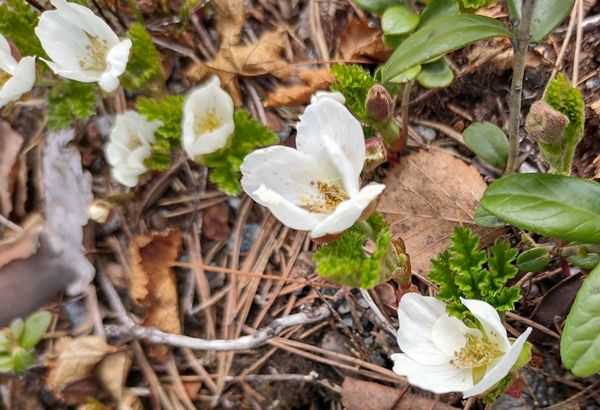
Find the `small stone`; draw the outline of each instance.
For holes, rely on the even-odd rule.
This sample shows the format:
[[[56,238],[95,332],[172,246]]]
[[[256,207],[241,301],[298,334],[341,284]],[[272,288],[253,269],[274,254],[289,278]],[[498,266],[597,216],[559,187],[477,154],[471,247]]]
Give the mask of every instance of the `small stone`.
[[[585,82],[585,86],[590,90],[594,90],[600,87],[600,79],[597,77],[599,76],[596,76],[592,77]]]
[[[385,360],[378,351],[373,351],[372,354],[371,353],[374,363],[380,366],[384,366],[385,364]]]
[[[523,162],[523,163],[520,168],[519,167],[518,173],[538,173],[540,172],[536,167],[532,165],[527,162]]]
[[[242,238],[240,246],[240,252],[248,252],[251,248],[260,231],[260,225],[256,223],[247,223],[244,227],[242,231]],[[234,247],[236,238],[235,237],[235,231],[233,231],[227,240],[226,246],[227,250],[232,251]]]
[[[429,127],[418,125],[413,127],[414,130],[423,138],[428,141],[432,141],[436,139],[436,131],[433,129]]]
[[[344,315],[350,312],[350,308],[348,303],[346,302],[348,301],[343,301],[341,305],[339,306],[338,311],[339,314]]]

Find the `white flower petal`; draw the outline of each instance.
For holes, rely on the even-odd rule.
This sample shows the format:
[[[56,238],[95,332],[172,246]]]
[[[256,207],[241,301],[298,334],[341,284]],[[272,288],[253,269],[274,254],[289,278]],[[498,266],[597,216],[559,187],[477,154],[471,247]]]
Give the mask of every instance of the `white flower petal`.
[[[235,128],[233,120],[234,108],[233,102],[229,94],[220,87],[220,81],[217,76],[213,76],[207,82],[193,91],[188,97],[184,105],[184,113],[182,123],[182,145],[192,160],[198,156],[212,153],[226,146]]]
[[[127,63],[129,58],[129,55],[132,44],[131,40],[126,39],[110,50],[107,56],[107,62],[108,66],[107,71],[105,71],[99,81],[100,87],[105,91],[110,93],[117,89],[119,85],[119,81],[118,77],[125,72]]]
[[[379,184],[372,184],[364,187],[357,195],[351,197],[347,200],[342,202],[337,206],[332,214],[327,216],[319,225],[315,227],[311,233],[311,238],[318,238],[330,234],[342,232],[352,226],[358,219],[371,202],[377,198],[385,188],[385,185]]]
[[[323,136],[325,135],[333,139],[341,148],[352,165],[354,172],[354,178],[358,179],[364,165],[365,155],[365,146],[364,135],[361,125],[345,106],[330,98],[325,98],[307,107],[297,128],[297,136],[296,141],[298,150],[313,157],[320,164],[327,164],[329,160],[325,151]]]
[[[480,338],[482,337],[482,333],[477,329],[472,329],[466,326],[462,321],[455,317],[447,315],[441,316],[435,324],[432,331],[432,338],[436,346],[447,355],[452,356],[461,350],[466,345],[466,334],[473,334]]]
[[[4,71],[10,75],[14,75],[14,71],[18,64],[14,57],[12,55],[9,43],[1,34],[0,37],[0,70]]]
[[[35,65],[35,57],[28,56],[21,59],[21,60],[15,68],[12,77],[4,84],[0,90],[0,107],[2,107],[8,103],[13,101],[17,101],[22,95],[32,90],[36,78]]]
[[[343,105],[345,104],[345,98],[341,92],[335,91],[317,91],[313,96],[312,95],[309,103],[314,104],[321,99],[330,98],[338,102]]]
[[[6,39],[6,38],[0,35],[0,53],[3,52],[9,55],[11,55],[11,50],[10,45]]]
[[[136,186],[138,182],[140,174],[135,174],[130,172],[130,171],[123,168],[112,168],[111,171],[112,176],[121,184],[127,187],[131,188]]]
[[[330,164],[338,171],[335,175],[331,175],[331,178],[337,180],[341,180],[346,193],[351,197],[357,195],[359,191],[359,180],[356,176],[352,165],[350,161],[343,151],[339,144],[334,140],[325,134],[323,137],[323,145],[330,160]]]
[[[457,368],[450,364],[430,366],[417,362],[413,360],[405,354],[394,354],[390,356],[394,363],[393,372],[407,377],[410,384],[433,392],[439,394],[457,391],[462,391],[473,385],[472,372],[470,368]]]
[[[485,392],[508,375],[509,372],[517,361],[528,336],[532,333],[532,328],[528,328],[514,343],[506,353],[496,365],[487,371],[487,372],[481,381],[473,386],[463,391],[464,398],[481,394]]]
[[[510,348],[510,344],[508,340],[507,333],[497,312],[491,305],[481,300],[467,299],[461,298],[461,302],[466,306],[476,319],[480,321],[486,333],[490,338],[498,343],[498,346],[501,351],[506,351]]]
[[[277,219],[285,225],[293,229],[300,230],[313,230],[324,216],[323,214],[312,213],[293,204],[274,191],[268,188],[263,184],[259,189],[253,192],[252,196],[257,202],[265,204]]]
[[[101,18],[95,15],[89,8],[73,3],[68,2],[65,0],[51,0],[52,5],[56,7],[56,12],[71,25],[80,29],[88,33],[93,37],[98,37],[99,41],[106,40],[107,46],[111,48],[117,45],[119,41],[117,36],[107,23]]]

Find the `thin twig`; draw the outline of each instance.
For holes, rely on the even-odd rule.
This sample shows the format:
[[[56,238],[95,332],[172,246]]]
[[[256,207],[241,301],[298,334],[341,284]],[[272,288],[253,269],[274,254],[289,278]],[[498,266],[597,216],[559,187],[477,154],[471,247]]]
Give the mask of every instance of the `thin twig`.
[[[255,334],[248,336],[243,336],[236,339],[222,340],[217,339],[213,340],[208,340],[181,335],[167,333],[154,328],[135,326],[131,327],[116,325],[106,325],[105,330],[108,337],[124,338],[129,337],[146,340],[152,343],[157,344],[168,345],[176,347],[186,347],[195,350],[233,351],[251,349],[255,348],[266,341],[278,335],[283,330],[288,327],[303,324],[309,324],[318,322],[330,316],[329,308],[325,305],[315,309],[307,308],[302,312],[279,319],[274,320],[270,325],[257,331]]]
[[[513,75],[509,105],[510,112],[509,119],[509,152],[505,174],[510,174],[514,173],[519,147],[519,129],[521,114],[521,100],[523,85],[523,81],[525,66],[525,61],[531,37],[530,27],[536,0],[525,0],[523,6],[521,20],[514,30],[519,33],[519,38],[518,43],[514,44],[514,54]]]
[[[388,408],[388,410],[393,410],[395,406],[399,403],[402,398],[406,393],[411,385],[409,384],[408,383],[398,395],[394,401]]]
[[[560,335],[557,333],[549,329],[530,319],[523,317],[511,312],[507,311],[505,313],[507,318],[510,318],[514,320],[517,320],[526,325],[530,326],[547,334],[557,339],[560,339]]]
[[[573,71],[572,86],[577,87],[579,76],[579,71],[580,55],[582,38],[583,28],[583,0],[577,0],[576,4],[577,10],[577,24],[576,41],[574,55],[573,67]]]
[[[570,19],[568,25],[567,31],[560,50],[556,59],[553,70],[549,79],[549,82],[553,80],[561,66],[563,58],[571,38],[572,32],[572,28],[574,27],[577,15],[575,7],[571,13]]]
[[[394,337],[396,338],[397,332],[392,325],[388,322],[383,314],[373,300],[371,296],[367,290],[361,288],[360,292],[364,299],[366,301],[373,312],[378,322],[382,327],[384,329]]]

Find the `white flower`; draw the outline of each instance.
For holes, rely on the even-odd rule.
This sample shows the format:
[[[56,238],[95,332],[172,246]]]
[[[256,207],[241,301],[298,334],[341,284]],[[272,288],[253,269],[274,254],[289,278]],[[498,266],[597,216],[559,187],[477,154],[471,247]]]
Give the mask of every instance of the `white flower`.
[[[311,104],[315,104],[318,101],[325,98],[329,98],[333,99],[337,101],[344,106],[345,102],[345,98],[342,93],[341,93],[337,91],[318,91],[312,96],[311,97],[311,101],[310,99]]]
[[[533,329],[528,329],[511,345],[496,309],[487,303],[479,300],[460,299],[463,303],[480,323],[480,329],[467,327],[461,320],[446,313],[446,304],[435,298],[422,296],[416,293],[410,293],[403,296],[398,307],[399,329],[397,338],[400,347],[404,353],[390,356],[395,363],[393,371],[408,378],[411,384],[438,394],[456,391],[461,392],[465,398],[485,393],[508,375],[517,361],[527,338]]]
[[[164,124],[160,120],[149,121],[143,116],[136,112],[132,111],[128,111],[116,117],[116,124],[111,134],[109,142],[106,149],[106,156],[109,163],[112,167],[111,172],[114,178],[123,185],[130,187],[136,186],[140,175],[144,174],[148,169],[144,164],[144,160],[151,157],[151,146],[155,141],[154,135],[157,129]]]
[[[233,119],[234,107],[233,102],[229,94],[220,87],[220,79],[216,76],[212,76],[205,84],[195,89],[188,97],[185,103],[182,124],[182,145],[192,160],[199,156],[212,153],[226,146],[235,128]]]
[[[128,39],[121,41],[108,25],[88,8],[62,0],[50,0],[57,10],[43,12],[35,31],[41,42],[42,46],[48,55],[53,61],[44,60],[56,75],[81,82],[98,82],[101,88],[107,92],[115,91],[119,85],[119,76],[125,71],[132,42]]]
[[[369,205],[386,187],[381,184],[372,184],[360,189],[359,178],[365,159],[365,142],[361,125],[343,105],[331,98],[324,98],[308,106],[297,127],[296,150],[288,147],[276,146],[255,151],[246,157],[241,167],[243,188],[255,201],[268,208],[284,225],[297,230],[311,230],[311,238],[319,238],[326,235],[342,232],[351,227]]]
[[[18,63],[12,55],[10,46],[8,42],[4,37],[0,35],[0,108],[4,106],[10,102],[18,100],[22,94],[29,92],[32,88],[36,79],[35,64],[35,57],[24,57]]]

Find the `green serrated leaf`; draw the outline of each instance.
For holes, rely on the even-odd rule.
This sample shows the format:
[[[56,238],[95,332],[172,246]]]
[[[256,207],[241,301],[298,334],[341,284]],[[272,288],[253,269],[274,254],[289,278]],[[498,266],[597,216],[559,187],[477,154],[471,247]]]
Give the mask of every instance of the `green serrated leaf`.
[[[365,104],[368,92],[377,82],[370,74],[357,65],[349,65],[335,64],[331,67],[331,71],[336,78],[337,82],[331,85],[331,90],[341,92],[344,96],[346,100],[346,104],[355,115],[360,119],[364,121],[372,121],[372,117],[365,108]]]
[[[508,156],[508,139],[502,130],[492,123],[487,122],[483,123],[473,123],[468,128],[463,131],[463,137],[466,144],[472,151],[489,164],[501,170],[505,169]]]
[[[90,118],[96,111],[96,107],[99,102],[96,84],[85,83],[74,81],[61,82],[46,94],[46,102],[48,106],[48,128],[53,131],[69,128],[75,118],[86,120]]]
[[[481,287],[482,294],[494,295],[498,293],[503,287],[506,282],[516,276],[518,270],[513,264],[517,256],[517,250],[510,247],[509,243],[503,240],[497,240],[492,247],[492,255],[488,261],[488,267],[491,274],[486,277],[486,281]]]
[[[584,281],[576,297],[570,312],[566,320],[561,339],[560,348],[561,359],[565,368],[570,369],[577,377],[588,377],[600,371],[600,322],[597,320],[600,316],[600,266],[597,266]]]
[[[481,40],[497,37],[510,37],[511,34],[503,23],[494,19],[478,15],[461,14],[440,17],[420,29],[395,50],[383,69],[382,76],[383,81],[388,81],[411,67],[425,63],[431,62],[445,54]]]
[[[486,273],[481,268],[486,259],[485,251],[476,251],[479,243],[479,238],[471,233],[470,229],[462,227],[455,228],[451,237],[452,244],[449,249],[453,256],[449,261],[451,268],[457,273],[455,281],[463,293],[464,297],[472,299],[482,299],[480,289],[480,283],[484,283]]]
[[[374,212],[367,222],[376,233],[376,251],[369,257],[364,253],[363,244],[367,238],[366,234],[361,231],[354,226],[347,230],[342,237],[335,241],[320,247],[313,255],[320,276],[325,277],[332,281],[343,285],[368,289],[379,283],[389,280],[392,272],[388,269],[382,268],[383,260],[389,250],[393,234],[388,228],[388,224],[379,213]]]
[[[19,341],[19,344],[23,349],[28,350],[36,346],[47,330],[51,322],[52,316],[49,311],[38,311],[31,315],[25,320],[23,333]]]
[[[157,131],[157,135],[159,139],[165,139],[169,141],[172,150],[179,149],[181,142],[181,125],[183,113],[183,105],[185,101],[185,96],[176,95],[164,98],[163,100],[159,101],[142,97],[137,99],[136,103],[138,107],[139,113],[147,117],[149,121],[160,120],[164,123]]]
[[[255,148],[273,145],[279,142],[278,137],[270,130],[255,119],[250,117],[250,113],[246,110],[237,110],[234,115],[235,131],[229,146],[214,153],[204,156],[204,163],[211,168],[210,179],[212,182],[217,183],[220,190],[232,196],[238,195],[240,191],[239,176],[239,170],[245,156],[249,154]]]
[[[387,9],[384,13],[381,20],[382,31],[387,35],[395,36],[399,36],[408,34],[416,28],[419,24],[419,16],[404,6],[395,6]]]
[[[436,88],[442,88],[450,85],[454,78],[454,74],[444,59],[440,59],[436,61],[428,64],[423,64],[421,71],[417,77],[417,80],[422,87],[431,89]]]
[[[510,224],[545,236],[592,243],[600,243],[600,184],[593,181],[574,178],[559,175],[541,174],[518,174],[503,177],[492,183],[485,192],[480,202],[481,207],[502,220]]]
[[[39,15],[36,10],[23,0],[8,0],[0,6],[0,34],[14,41],[22,56],[35,56],[47,58],[47,55],[43,49],[39,40],[34,30],[38,23]]]
[[[154,46],[152,37],[140,23],[135,23],[129,30],[126,36],[132,41],[131,56],[126,68],[126,71],[121,79],[121,83],[125,89],[137,90],[152,83],[160,83],[164,82],[164,75],[161,64],[160,54]]]
[[[525,272],[537,272],[545,268],[550,262],[550,256],[548,250],[545,248],[534,248],[521,253],[517,259],[517,264],[519,268]]]

